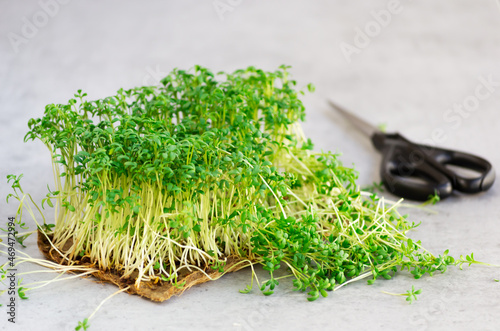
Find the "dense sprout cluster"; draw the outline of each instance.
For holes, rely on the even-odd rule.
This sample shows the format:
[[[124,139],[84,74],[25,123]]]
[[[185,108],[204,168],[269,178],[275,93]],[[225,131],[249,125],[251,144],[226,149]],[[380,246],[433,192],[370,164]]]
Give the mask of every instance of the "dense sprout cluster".
[[[289,267],[296,289],[308,292],[311,301],[346,282],[368,276],[389,278],[399,269],[408,268],[416,277],[439,270],[443,272],[454,259],[446,255],[435,257],[405,236],[412,227],[395,209],[373,195],[361,193],[355,183],[356,171],[342,166],[335,154],[312,152],[312,142],[304,137],[299,122],[304,119],[304,108],[293,80],[289,79],[286,66],[274,72],[266,72],[252,67],[229,74],[215,74],[197,65],[192,71],[175,70],[162,80],[162,85],[119,90],[117,95],[96,101],[87,101],[81,91],[65,105],[47,105],[43,118],[30,120],[26,140],[38,138],[48,146],[53,159],[56,189],[49,196],[56,201],[56,220],[52,235],[54,244],[73,262],[87,256],[99,269],[116,271],[125,278],[133,278],[137,286],[146,281],[168,281],[175,283],[182,269],[203,271],[210,267],[223,269],[227,258],[232,257],[248,263],[260,263],[269,271],[270,279],[260,285],[264,294],[271,294],[278,283],[273,272],[281,266]]]

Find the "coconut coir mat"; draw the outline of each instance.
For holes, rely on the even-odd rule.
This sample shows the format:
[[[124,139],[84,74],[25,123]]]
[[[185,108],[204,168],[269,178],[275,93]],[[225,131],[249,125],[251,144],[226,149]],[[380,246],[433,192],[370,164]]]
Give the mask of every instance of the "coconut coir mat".
[[[175,287],[168,282],[159,281],[156,285],[152,282],[142,282],[139,288],[135,286],[135,279],[123,279],[116,271],[110,270],[105,271],[99,270],[91,275],[101,281],[107,283],[111,283],[119,287],[120,289],[129,287],[126,292],[144,297],[154,301],[161,302],[167,300],[173,296],[179,296],[186,290],[195,285],[200,284],[221,276],[221,272],[212,269],[208,267],[205,271],[206,275],[198,270],[179,275],[178,283],[186,282],[182,288]],[[53,239],[49,234],[48,238],[39,230],[37,243],[40,250],[46,259],[62,265],[67,265],[60,253],[55,250],[48,241]],[[244,268],[246,264],[236,265],[242,260],[232,257],[228,257],[224,269],[225,272],[232,272]],[[77,265],[91,268],[95,268],[94,265],[82,259],[75,261]],[[62,250],[63,251],[70,248],[73,242],[67,241]],[[84,271],[73,271],[77,273]]]

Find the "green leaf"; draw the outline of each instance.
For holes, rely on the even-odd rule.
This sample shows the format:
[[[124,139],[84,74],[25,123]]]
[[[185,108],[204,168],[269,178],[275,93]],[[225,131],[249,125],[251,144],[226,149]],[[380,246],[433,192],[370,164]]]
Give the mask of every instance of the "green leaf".
[[[318,299],[320,294],[317,290],[312,290],[308,292],[308,296],[309,295],[307,299],[309,301],[314,301]]]
[[[83,330],[89,330],[87,329],[91,326],[88,323],[88,318],[86,318],[82,321],[79,321],[77,326],[75,328],[76,331]]]
[[[20,298],[24,300],[28,299],[28,298],[25,294],[25,288],[23,287],[18,287],[18,294]]]
[[[252,286],[251,285],[247,285],[245,289],[243,290],[239,290],[239,292],[243,294],[247,294],[251,292],[252,288]]]

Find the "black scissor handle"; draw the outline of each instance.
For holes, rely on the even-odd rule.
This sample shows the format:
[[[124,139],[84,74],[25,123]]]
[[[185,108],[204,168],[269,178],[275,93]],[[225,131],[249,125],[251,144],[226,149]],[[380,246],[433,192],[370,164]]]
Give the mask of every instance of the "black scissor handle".
[[[495,178],[495,172],[491,164],[486,160],[480,157],[470,154],[458,151],[434,148],[430,146],[419,145],[438,165],[452,165],[472,170],[480,174],[481,175],[474,177],[466,177],[445,167],[443,167],[453,179],[453,187],[458,191],[466,193],[475,193],[488,190],[493,185]]]
[[[381,172],[382,182],[391,193],[408,199],[424,201],[437,192],[441,199],[448,197],[454,189],[466,193],[474,193],[487,190],[492,186],[495,178],[495,173],[490,163],[482,158],[470,154],[423,145],[413,143],[398,134],[391,134],[375,133],[371,138],[376,148],[383,154]],[[446,163],[477,171],[480,175],[473,178],[467,178],[447,168]]]

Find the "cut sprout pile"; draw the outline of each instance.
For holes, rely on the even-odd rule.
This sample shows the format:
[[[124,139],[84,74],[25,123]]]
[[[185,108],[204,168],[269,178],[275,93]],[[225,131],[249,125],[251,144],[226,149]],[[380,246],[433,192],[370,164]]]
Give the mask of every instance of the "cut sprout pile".
[[[279,281],[274,272],[281,267],[293,278],[294,289],[307,292],[310,302],[350,282],[365,278],[372,284],[379,276],[388,279],[405,268],[417,278],[438,271],[444,272],[449,264],[465,263],[448,256],[448,251],[436,257],[406,235],[415,225],[397,212],[397,203],[388,203],[374,194],[360,191],[356,183],[357,172],[342,165],[334,153],[313,151],[313,143],[304,136],[300,124],[306,115],[304,106],[285,66],[271,73],[252,67],[229,74],[215,73],[196,65],[192,71],[174,70],[157,85],[117,91],[117,95],[90,102],[80,90],[67,104],[48,104],[42,118],[31,119],[25,140],[40,139],[48,148],[52,158],[55,183],[44,202],[55,207],[55,224],[39,224],[39,229],[64,256],[65,264],[76,266],[83,260],[90,261],[96,270],[114,272],[139,287],[147,283],[169,283],[182,288],[181,276],[196,270],[208,274],[207,270],[218,269],[223,273],[229,258],[238,261],[239,267],[262,265],[270,278],[257,284],[264,295],[272,294]],[[25,201],[18,178],[13,175],[15,198]]]

